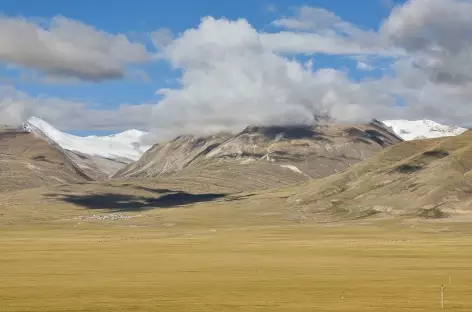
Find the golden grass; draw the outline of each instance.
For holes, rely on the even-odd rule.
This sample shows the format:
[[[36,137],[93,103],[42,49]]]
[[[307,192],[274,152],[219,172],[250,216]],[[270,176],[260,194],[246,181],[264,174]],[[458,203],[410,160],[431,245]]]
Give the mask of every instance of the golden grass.
[[[195,208],[195,212],[172,210],[169,215],[191,214],[194,222],[171,224],[158,223],[160,212],[140,219],[109,221],[72,222],[68,221],[22,226],[4,227],[0,233],[0,311],[363,311],[440,311],[440,284],[446,285],[445,311],[472,311],[472,272],[470,239],[467,224],[459,223],[455,224],[434,223],[422,224],[385,221],[323,225],[317,224],[293,224],[214,227],[199,224],[198,211],[203,221],[210,210]],[[451,285],[447,274],[451,274]]]
[[[446,286],[444,311],[472,311],[472,257],[469,197],[470,181],[463,176],[471,169],[468,135],[459,137],[459,149],[446,147],[453,139],[400,144],[339,175],[286,188],[249,194],[235,194],[204,202],[189,201],[188,206],[168,205],[158,199],[181,188],[190,195],[230,190],[225,180],[216,184],[195,183],[179,185],[182,180],[135,180],[60,186],[0,194],[0,311],[259,311],[318,311],[345,312],[410,311],[421,312],[440,311],[440,289],[442,284]],[[405,214],[437,200],[455,203],[465,210],[450,218],[435,220],[423,220],[394,213],[406,205]],[[391,169],[419,160],[426,169],[414,174],[402,174]],[[135,218],[115,220],[78,220],[74,217],[106,216],[120,207],[118,214]],[[450,155],[435,159],[425,158],[424,151],[446,150]],[[379,203],[396,209],[364,218]],[[96,196],[94,203],[69,200],[91,195]],[[109,210],[92,206],[98,202],[101,206],[111,205]]]

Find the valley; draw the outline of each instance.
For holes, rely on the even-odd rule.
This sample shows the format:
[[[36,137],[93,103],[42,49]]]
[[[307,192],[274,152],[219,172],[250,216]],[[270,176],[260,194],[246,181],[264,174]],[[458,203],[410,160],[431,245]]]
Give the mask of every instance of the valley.
[[[341,127],[332,125],[302,138],[278,134],[293,133],[290,128],[280,128],[269,136],[264,128],[249,128],[231,138],[204,140],[183,137],[183,142],[156,145],[122,172],[141,172],[102,181],[94,181],[80,170],[73,180],[57,183],[43,182],[23,188],[6,188],[0,194],[0,309],[6,311],[385,311],[440,311],[440,286],[446,286],[444,311],[469,311],[472,307],[469,294],[472,274],[469,223],[472,217],[469,207],[472,163],[468,160],[471,147],[470,133],[434,139],[404,142],[386,128],[374,125]],[[42,143],[41,155],[47,159],[62,149],[46,143],[31,134],[14,132],[15,144],[3,138],[0,142],[26,159],[35,153],[12,149],[23,136]],[[341,167],[336,171],[327,156],[336,158]],[[17,173],[9,162],[8,172],[18,181]],[[58,169],[71,161],[71,168],[78,167],[66,156]],[[349,149],[325,148],[334,142]],[[273,162],[267,160],[267,146],[271,146]],[[349,152],[353,163],[339,158]],[[364,135],[370,129],[378,131],[375,137]],[[257,143],[262,152],[250,152]],[[328,165],[332,172],[323,171],[323,164]],[[344,146],[341,142],[357,141]]]

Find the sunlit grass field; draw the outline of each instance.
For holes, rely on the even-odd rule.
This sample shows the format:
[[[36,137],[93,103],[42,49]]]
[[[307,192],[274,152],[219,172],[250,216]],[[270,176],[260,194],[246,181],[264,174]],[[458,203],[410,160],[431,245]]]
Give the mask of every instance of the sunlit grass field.
[[[215,227],[199,226],[199,218],[205,219],[205,212],[195,208],[193,223],[156,225],[131,220],[76,222],[58,222],[3,226],[0,232],[0,311],[247,311],[441,311],[441,283],[445,286],[444,311],[472,311],[472,241],[467,223],[433,223],[423,224],[395,221],[320,224],[316,223],[236,226]]]

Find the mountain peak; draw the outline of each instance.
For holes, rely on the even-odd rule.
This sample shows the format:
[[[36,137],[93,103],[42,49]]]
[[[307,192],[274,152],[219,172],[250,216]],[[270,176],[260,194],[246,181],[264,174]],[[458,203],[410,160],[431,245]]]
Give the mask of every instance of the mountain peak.
[[[405,140],[426,139],[460,135],[468,129],[455,126],[444,125],[434,121],[425,119],[426,120],[417,120],[413,121],[409,120],[388,120],[382,122],[393,130],[395,132]]]
[[[93,156],[103,157],[109,159],[116,159],[133,161],[138,160],[145,151],[151,147],[151,146],[141,144],[141,137],[148,133],[133,129],[110,136],[96,136],[82,137],[62,132],[43,120],[37,117],[31,117],[24,124],[22,128],[30,132],[38,134],[46,139],[54,142],[62,148],[66,150],[74,151]]]

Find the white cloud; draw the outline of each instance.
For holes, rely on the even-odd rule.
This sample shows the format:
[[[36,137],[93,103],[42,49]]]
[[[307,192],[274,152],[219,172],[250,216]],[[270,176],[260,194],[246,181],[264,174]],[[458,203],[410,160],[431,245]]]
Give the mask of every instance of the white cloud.
[[[322,34],[303,32],[304,33],[283,31],[276,33],[264,33],[260,35],[260,42],[269,49],[277,52],[289,54],[305,54],[309,55],[321,53],[333,55],[347,55],[366,54],[377,55],[394,56],[400,54],[400,52],[392,48],[385,47],[380,44],[374,42],[370,43],[364,43],[332,33],[328,34]]]
[[[401,52],[388,45],[388,44],[381,35],[372,30],[364,30],[350,23],[343,20],[332,12],[325,9],[304,6],[297,9],[294,16],[284,17],[276,20],[271,24],[286,30],[281,32],[270,34],[265,34],[262,39],[269,46],[275,50],[287,53],[302,53],[355,54],[373,54],[396,55]]]
[[[468,50],[470,29],[465,21],[469,18],[471,3],[457,0],[412,0],[394,9],[392,14],[378,31],[364,31],[325,10],[303,8],[292,18],[279,19],[275,24],[290,30],[274,33],[260,33],[245,20],[229,21],[224,19],[204,18],[198,28],[188,30],[166,47],[162,56],[182,71],[181,88],[158,90],[164,99],[154,108],[154,119],[156,131],[163,137],[186,133],[203,134],[223,130],[238,130],[249,124],[280,124],[313,122],[313,114],[327,112],[340,121],[351,122],[366,121],[373,117],[389,119],[398,118],[412,119],[429,118],[452,124],[469,124],[472,119],[472,108],[470,104],[472,85],[457,72],[472,73],[462,57],[455,59],[452,52],[456,51],[455,58]],[[358,82],[349,79],[346,73],[331,68],[315,70],[296,60],[285,57],[280,52],[315,54],[313,58],[316,65],[316,53],[342,54],[357,55],[359,70],[371,70],[376,62],[368,62],[364,60],[379,60],[385,74],[381,77],[365,79]],[[460,78],[460,84],[452,79],[433,77],[431,69],[442,69],[436,73],[446,72]],[[457,33],[463,39],[462,45],[457,45],[456,39],[447,40],[441,34],[451,37]],[[461,14],[457,21],[449,17],[441,20],[439,14]],[[432,47],[441,47],[440,59]],[[407,17],[414,17],[411,28]],[[391,58],[386,62],[380,60],[384,56]],[[446,8],[446,3],[455,9]],[[396,103],[401,98],[402,106]],[[466,14],[457,11],[466,10]]]
[[[63,128],[110,129],[150,125],[161,140],[182,134],[209,134],[224,130],[237,131],[251,124],[263,125],[313,122],[313,114],[329,114],[342,122],[364,122],[373,117],[381,119],[416,119],[427,118],[450,124],[471,125],[472,115],[472,58],[470,22],[472,18],[472,2],[461,0],[411,0],[401,6],[396,7],[378,30],[363,30],[328,11],[306,7],[297,11],[295,16],[282,18],[273,23],[283,31],[269,33],[258,31],[244,19],[230,20],[205,17],[197,28],[189,29],[177,37],[171,37],[169,31],[161,30],[154,34],[155,43],[159,50],[161,59],[167,61],[181,74],[178,87],[173,89],[160,89],[156,92],[163,98],[157,104],[121,106],[117,111],[101,110],[86,104],[54,99],[19,99],[18,111],[11,108],[12,102],[4,99],[0,113],[12,120],[17,120],[34,108],[34,113]],[[317,60],[317,53],[340,55],[347,55],[357,61],[358,70],[376,70],[375,76],[354,81],[347,73],[333,68],[319,68]],[[304,63],[295,57],[302,53],[310,56],[310,61]],[[402,106],[397,105],[397,98],[402,98]]]
[[[24,121],[30,116],[28,101],[22,94],[18,94],[15,89],[8,87],[0,87],[0,126],[16,126],[20,125]]]
[[[465,0],[411,0],[402,6],[396,7],[381,29],[382,34],[389,38],[391,43],[404,49],[415,59],[414,66],[423,70],[433,82],[452,84],[466,84],[472,82],[472,2]]]
[[[206,134],[224,130],[238,131],[249,124],[265,125],[278,124],[312,123],[314,114],[328,113],[340,121],[366,121],[381,112],[389,110],[394,104],[394,98],[378,92],[373,85],[355,83],[349,80],[345,73],[330,69],[324,69],[313,72],[310,67],[295,60],[282,57],[270,49],[261,36],[246,20],[229,21],[225,19],[204,18],[198,28],[188,30],[166,47],[163,52],[164,57],[176,67],[182,70],[181,89],[162,89],[157,92],[163,96],[163,100],[155,107],[153,121],[157,132],[162,138],[184,133]]]
[[[374,67],[370,65],[365,62],[362,61],[358,61],[356,66],[358,70],[365,71],[369,71],[374,69]]]
[[[151,33],[151,39],[153,43],[156,48],[161,48],[166,45],[171,43],[173,39],[174,36],[171,30],[167,28],[161,28]]]
[[[134,105],[126,104],[121,105],[117,108],[109,109],[102,108],[92,103],[86,103],[51,97],[32,97],[11,87],[0,87],[0,125],[18,126],[32,116],[36,116],[45,120],[62,130],[103,130],[118,131],[131,128],[144,129],[150,124],[153,105],[149,104]]]
[[[0,17],[0,61],[39,71],[47,76],[62,77],[71,77],[91,81],[99,81],[107,79],[115,79],[123,77],[128,64],[144,63],[149,60],[149,55],[145,48],[142,44],[130,42],[124,34],[110,34],[77,21],[58,16],[54,18],[44,26],[37,22],[21,18]]]
[[[404,59],[396,62],[393,67],[396,76],[390,77],[383,77],[375,82],[380,89],[397,94],[403,98],[406,105],[399,112],[399,117],[412,120],[419,119],[429,119],[448,124],[459,125],[468,127],[472,127],[472,83],[458,85],[439,83],[432,81],[427,73],[421,68],[416,67],[413,59]]]
[[[353,33],[358,31],[357,27],[343,20],[332,12],[325,9],[307,6],[302,6],[302,7],[295,9],[295,16],[285,17],[276,20],[271,24],[282,28],[294,30],[312,30],[319,31],[336,30],[345,33]]]

